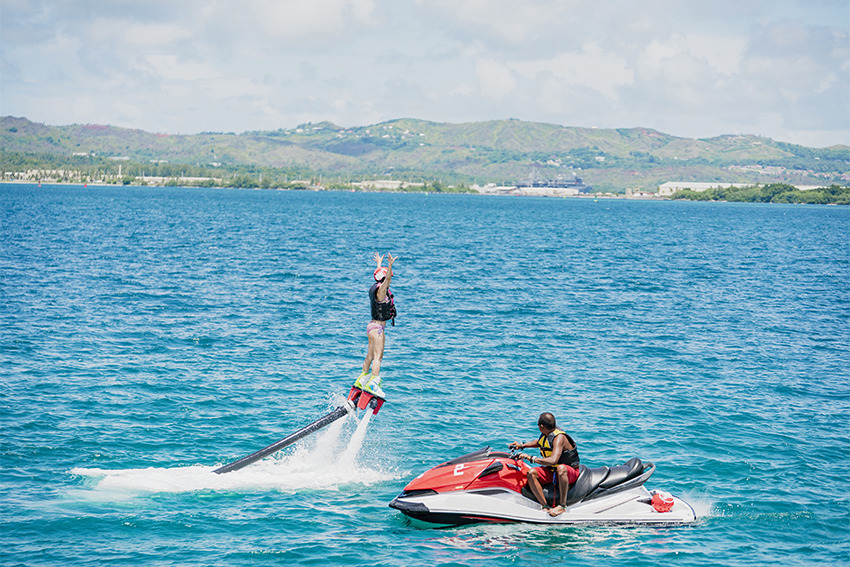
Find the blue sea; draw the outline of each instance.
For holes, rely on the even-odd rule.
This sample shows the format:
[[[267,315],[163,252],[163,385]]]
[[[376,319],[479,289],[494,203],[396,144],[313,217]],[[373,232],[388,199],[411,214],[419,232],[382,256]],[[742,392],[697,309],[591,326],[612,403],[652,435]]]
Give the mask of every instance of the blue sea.
[[[0,564],[5,565],[571,565],[847,565],[850,555],[850,207],[437,195],[167,188],[0,185]],[[679,495],[696,507],[700,520],[690,527],[648,528],[487,525],[434,529],[410,521],[386,505],[411,479],[433,465],[488,445],[502,449],[512,440],[537,438],[536,418],[549,410],[578,443],[583,464],[612,465],[636,455],[658,467],[646,486]],[[392,285],[399,316],[388,330],[382,376],[388,401],[376,416],[351,415],[291,447],[237,472],[217,476],[210,471],[292,433],[341,404],[365,357],[369,286],[376,252],[398,255]]]

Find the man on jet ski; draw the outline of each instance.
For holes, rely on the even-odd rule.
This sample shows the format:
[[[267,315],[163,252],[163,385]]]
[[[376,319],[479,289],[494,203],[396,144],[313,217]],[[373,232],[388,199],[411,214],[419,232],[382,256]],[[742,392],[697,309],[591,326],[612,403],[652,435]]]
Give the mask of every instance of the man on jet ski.
[[[518,454],[518,458],[531,462],[529,463],[543,465],[531,469],[528,474],[529,485],[537,500],[544,509],[548,509],[550,516],[556,516],[564,513],[569,486],[577,481],[579,474],[579,456],[575,442],[568,434],[557,428],[554,415],[545,411],[538,417],[538,427],[541,433],[540,437],[536,440],[525,442],[514,441],[508,445],[513,449],[522,449],[536,446],[540,449],[541,457],[530,456],[523,453]],[[550,509],[546,501],[542,486],[544,484],[554,484],[556,477],[558,483],[560,504]]]

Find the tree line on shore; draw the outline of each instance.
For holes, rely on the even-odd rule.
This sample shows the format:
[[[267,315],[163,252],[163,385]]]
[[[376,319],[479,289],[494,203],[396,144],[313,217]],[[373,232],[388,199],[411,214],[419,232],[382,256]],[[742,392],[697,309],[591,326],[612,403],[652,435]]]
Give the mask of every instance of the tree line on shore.
[[[433,175],[420,171],[382,171],[364,172],[346,177],[321,173],[304,166],[276,167],[247,164],[218,166],[171,163],[142,163],[131,160],[118,161],[98,156],[70,156],[58,154],[41,154],[10,152],[0,152],[0,172],[6,181],[20,181],[74,183],[102,183],[118,185],[149,185],[205,187],[281,189],[306,189],[319,186],[325,189],[358,189],[355,183],[380,178],[388,178],[405,182],[397,191],[446,192],[468,192],[470,183],[464,175]]]
[[[767,203],[824,204],[850,205],[850,187],[843,187],[838,185],[802,191],[791,185],[780,183],[775,183],[762,186],[736,187],[718,187],[699,192],[687,189],[676,192],[671,198],[698,201],[758,202]]]
[[[217,167],[190,164],[119,162],[97,156],[76,157],[53,154],[30,154],[11,152],[0,152],[0,170],[6,180],[82,183],[104,183],[124,185],[149,184],[144,178],[159,178],[159,185],[174,186],[285,189],[306,189],[318,187],[334,190],[358,190],[356,182],[383,177],[388,177],[409,183],[392,190],[410,192],[471,192],[471,180],[463,175],[432,177],[426,172],[399,171],[363,173],[355,177],[327,176],[303,166],[277,168],[268,166],[240,165]],[[761,186],[733,187],[719,187],[702,191],[680,190],[671,197],[681,200],[850,205],[850,188],[834,184],[823,188],[802,191],[791,185],[783,183],[774,183]],[[11,178],[6,172],[24,172],[29,171],[50,172],[41,179]]]

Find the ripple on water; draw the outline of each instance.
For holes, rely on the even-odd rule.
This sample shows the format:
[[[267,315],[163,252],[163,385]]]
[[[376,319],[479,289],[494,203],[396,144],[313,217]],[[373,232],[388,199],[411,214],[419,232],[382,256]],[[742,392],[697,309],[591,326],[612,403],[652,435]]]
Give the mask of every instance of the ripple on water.
[[[2,186],[0,341],[0,445],[4,560],[34,564],[131,563],[209,564],[211,556],[221,563],[513,565],[531,563],[581,565],[848,564],[846,482],[849,461],[847,372],[850,263],[847,209],[730,204],[637,202],[193,189]],[[689,529],[523,526],[475,526],[442,530],[424,529],[385,506],[411,478],[433,465],[478,448],[536,436],[536,415],[551,410],[579,444],[583,462],[595,467],[638,456],[658,466],[648,486],[672,491],[694,504],[701,520]],[[371,255],[376,250],[400,255],[393,284],[400,315],[389,329],[382,373],[390,400],[364,431],[357,452],[347,451],[358,426],[347,420],[332,438],[313,438],[232,476],[211,474],[211,469],[275,441],[336,407],[364,361]]]

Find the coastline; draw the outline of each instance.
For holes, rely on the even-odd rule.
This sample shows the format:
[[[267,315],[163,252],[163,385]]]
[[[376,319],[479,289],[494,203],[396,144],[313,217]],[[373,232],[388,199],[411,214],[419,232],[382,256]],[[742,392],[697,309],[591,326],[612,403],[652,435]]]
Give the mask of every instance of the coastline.
[[[546,194],[517,191],[507,192],[484,192],[470,189],[466,190],[433,191],[423,190],[407,190],[350,188],[315,186],[303,187],[244,187],[177,185],[151,185],[92,182],[81,183],[77,182],[67,182],[45,181],[40,182],[19,180],[2,180],[0,185],[25,185],[74,186],[83,188],[94,187],[139,188],[211,189],[244,189],[260,191],[304,191],[323,192],[327,191],[360,193],[407,194],[424,194],[465,195],[507,197],[535,197],[555,199],[608,199],[654,201],[666,201],[673,200],[666,196],[653,196],[649,195],[629,196],[624,194],[604,193],[578,194]]]
[[[841,193],[841,200],[825,201],[781,201],[750,199],[691,198],[685,196],[663,195],[641,192],[637,194],[594,193],[586,194],[544,194],[539,192],[529,193],[516,190],[500,192],[484,192],[470,189],[458,190],[454,188],[444,191],[438,191],[417,189],[407,190],[349,187],[312,185],[301,187],[242,187],[179,185],[149,185],[94,182],[81,183],[75,182],[38,182],[18,180],[1,180],[0,185],[73,186],[82,188],[97,187],[132,188],[219,189],[246,189],[258,191],[301,191],[324,192],[328,191],[357,193],[465,195],[507,197],[594,200],[615,200],[649,202],[672,201],[706,202],[719,203],[743,203],[850,206],[850,187],[842,187],[836,186]],[[823,188],[824,192],[832,188]]]

